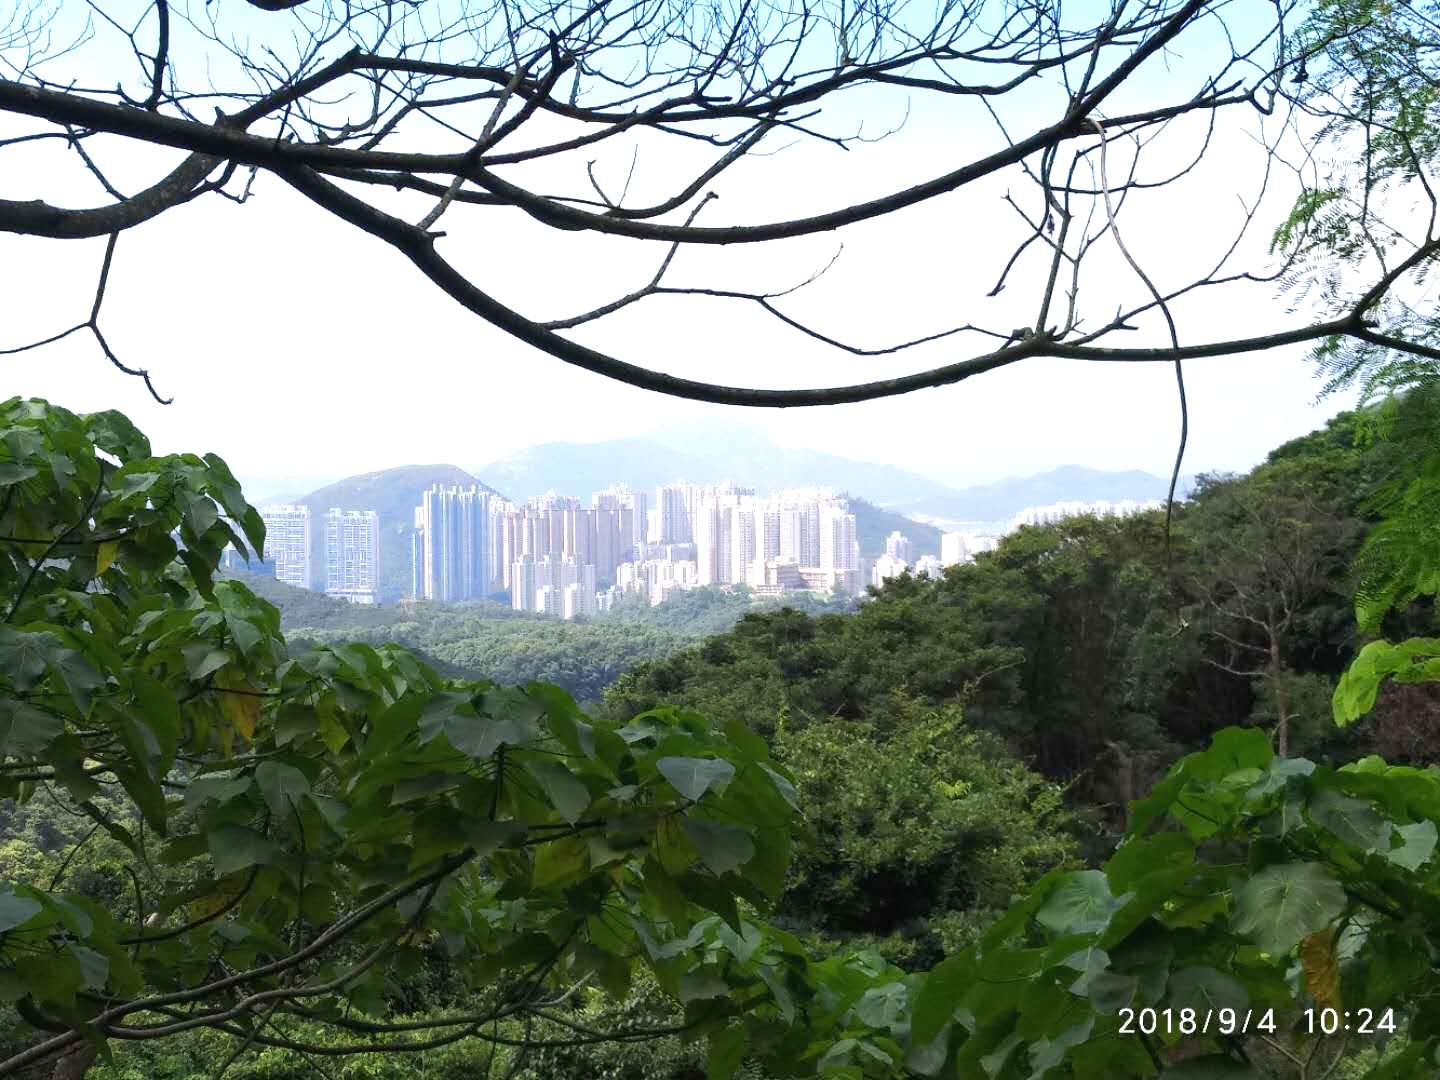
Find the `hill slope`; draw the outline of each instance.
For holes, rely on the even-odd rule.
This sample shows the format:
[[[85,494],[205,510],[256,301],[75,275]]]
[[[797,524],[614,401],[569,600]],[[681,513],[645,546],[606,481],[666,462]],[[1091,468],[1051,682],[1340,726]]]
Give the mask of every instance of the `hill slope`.
[[[1075,465],[1066,465],[1032,476],[1009,478],[989,484],[967,487],[941,497],[908,501],[894,508],[907,513],[921,513],[954,520],[1006,521],[1025,508],[1068,500],[1101,501],[1164,499],[1169,480],[1140,470],[1106,471]],[[1176,497],[1188,489],[1191,478],[1182,477]]]
[[[911,540],[915,555],[939,555],[941,530],[903,515],[882,509],[864,499],[851,496],[848,501],[850,508],[856,517],[857,534],[863,558],[872,559],[885,552],[885,538],[893,531],[899,531]]]
[[[485,466],[477,472],[521,498],[553,489],[585,498],[593,491],[620,481],[636,489],[647,489],[682,479],[694,483],[714,483],[728,479],[754,488],[761,494],[792,487],[830,487],[837,491],[863,491],[887,505],[914,500],[927,500],[954,495],[954,490],[922,476],[893,466],[859,462],[812,450],[780,447],[755,428],[730,422],[708,421],[673,427],[642,437],[591,443],[548,443],[530,447]]]

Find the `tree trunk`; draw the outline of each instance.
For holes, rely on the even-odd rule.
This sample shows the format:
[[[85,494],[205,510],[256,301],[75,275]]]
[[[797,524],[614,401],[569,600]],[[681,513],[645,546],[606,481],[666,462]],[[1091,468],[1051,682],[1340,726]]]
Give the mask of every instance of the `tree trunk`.
[[[1270,639],[1269,652],[1269,674],[1274,691],[1277,713],[1276,744],[1277,756],[1284,758],[1288,756],[1288,726],[1289,718],[1287,698],[1281,677],[1281,668],[1279,644],[1278,639],[1272,635]]]
[[[71,1046],[57,1059],[50,1080],[82,1080],[97,1057],[98,1049],[96,1045],[88,1041],[82,1041]]]

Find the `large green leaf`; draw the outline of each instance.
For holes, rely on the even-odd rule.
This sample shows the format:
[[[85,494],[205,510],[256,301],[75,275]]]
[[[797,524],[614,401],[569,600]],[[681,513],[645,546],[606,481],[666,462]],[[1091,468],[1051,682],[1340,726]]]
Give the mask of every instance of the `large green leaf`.
[[[1069,873],[1050,894],[1035,916],[1042,925],[1059,934],[1088,934],[1103,931],[1116,911],[1124,905],[1125,899],[1112,896],[1106,874],[1099,870],[1086,870]]]
[[[934,1039],[951,1020],[965,993],[974,981],[976,974],[976,966],[973,957],[963,953],[945,959],[927,974],[912,1007],[911,1028],[912,1038],[918,1043],[927,1043]]]
[[[734,775],[735,769],[730,762],[719,759],[707,759],[691,757],[662,757],[656,763],[656,767],[662,776],[684,797],[697,801],[713,787],[721,791]]]
[[[31,897],[17,895],[11,891],[0,892],[0,934],[23,924],[43,909],[40,902]]]
[[[1169,1005],[1175,1009],[1191,1009],[1203,1017],[1223,1008],[1243,1011],[1249,1004],[1249,994],[1239,981],[1209,966],[1191,966],[1174,973],[1169,980]]]
[[[0,697],[0,756],[26,757],[41,753],[64,731],[64,723],[61,718],[26,701]]]
[[[290,765],[274,761],[264,761],[255,769],[255,780],[272,814],[277,818],[290,819],[296,813],[300,801],[310,790],[310,783],[300,770]]]
[[[1428,820],[1408,825],[1400,826],[1395,831],[1401,841],[1401,845],[1383,853],[1389,860],[1407,870],[1414,871],[1428,861],[1435,850],[1437,843],[1437,828],[1434,822]]]
[[[745,1027],[739,1024],[732,1024],[716,1034],[711,1035],[706,1063],[706,1080],[732,1080],[742,1064],[748,1044],[748,1037]]]
[[[1369,802],[1345,795],[1331,788],[1325,788],[1316,793],[1307,806],[1311,819],[1344,842],[1365,852],[1388,851],[1393,827],[1391,822],[1378,813]]]
[[[685,831],[699,853],[701,861],[717,874],[727,873],[748,863],[755,853],[755,845],[749,833],[739,826],[687,816],[684,821]]]
[[[527,770],[534,776],[561,816],[572,825],[578,822],[581,816],[591,803],[591,797],[588,788],[565,767],[555,762],[527,762]]]
[[[1305,937],[1331,925],[1345,909],[1346,899],[1344,889],[1325,865],[1309,862],[1274,865],[1259,871],[1236,891],[1233,924],[1236,932],[1252,939],[1265,951],[1274,956],[1286,954]]]
[[[211,829],[207,834],[208,846],[216,872],[223,875],[273,861],[278,853],[276,846],[271,840],[252,829],[239,825],[227,824]]]
[[[0,625],[0,674],[8,678],[17,690],[23,693],[33,689],[46,672],[49,658],[58,643],[52,634],[20,632]]]

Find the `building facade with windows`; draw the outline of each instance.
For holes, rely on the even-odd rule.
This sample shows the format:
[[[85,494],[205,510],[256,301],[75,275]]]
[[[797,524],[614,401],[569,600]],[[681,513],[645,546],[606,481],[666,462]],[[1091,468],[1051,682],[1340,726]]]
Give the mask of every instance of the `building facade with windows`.
[[[379,583],[378,577],[380,537],[378,512],[371,510],[346,510],[331,507],[325,518],[326,595],[354,603],[373,604],[378,601]]]

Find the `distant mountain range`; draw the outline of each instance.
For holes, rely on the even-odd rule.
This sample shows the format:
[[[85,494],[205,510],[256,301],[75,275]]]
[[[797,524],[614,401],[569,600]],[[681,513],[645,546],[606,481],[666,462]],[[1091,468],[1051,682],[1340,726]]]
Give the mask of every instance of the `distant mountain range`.
[[[320,488],[301,498],[301,503],[322,514],[331,507],[377,510],[380,516],[382,530],[389,524],[413,525],[413,511],[419,505],[421,493],[434,485],[467,487],[477,485],[493,494],[502,494],[466,471],[453,465],[436,464],[432,465],[407,465],[345,478]]]
[[[896,466],[858,462],[818,451],[778,447],[763,433],[746,425],[720,421],[704,421],[691,425],[668,428],[647,436],[594,443],[546,443],[523,450],[474,470],[488,482],[522,499],[551,490],[583,496],[620,481],[636,489],[649,489],[681,479],[702,485],[730,479],[765,493],[792,487],[829,487],[874,499],[887,505],[917,503],[954,494],[954,489]]]
[[[1140,500],[1164,497],[1169,480],[1141,471],[1104,471],[1070,464],[1036,475],[958,489],[896,466],[860,462],[817,451],[780,447],[755,428],[727,421],[707,421],[676,426],[648,435],[594,443],[542,443],[474,470],[489,483],[521,499],[550,490],[583,496],[619,481],[640,490],[683,479],[693,483],[715,483],[729,478],[764,493],[791,487],[825,487],[865,498],[892,511],[949,520],[1004,522],[1027,507],[1065,500]]]
[[[1170,480],[1139,470],[1106,471],[1075,465],[1065,465],[1042,473],[954,490],[945,495],[903,502],[891,508],[901,512],[948,520],[1007,521],[1025,508],[1067,501],[1112,501],[1165,499]],[[1193,477],[1181,475],[1176,497],[1183,497],[1192,486]]]
[[[472,472],[450,464],[410,465],[347,477],[288,500],[309,505],[318,517],[331,507],[378,510],[381,530],[380,594],[385,601],[408,595],[413,512],[422,492],[434,484],[466,486],[473,484],[517,501],[552,489],[587,501],[590,493],[620,481],[637,490],[681,480],[711,484],[730,478],[764,493],[791,487],[827,487],[850,496],[864,557],[882,554],[886,535],[898,529],[911,539],[917,555],[939,553],[940,529],[911,515],[945,521],[1005,522],[1027,507],[1069,500],[1140,500],[1164,497],[1168,480],[1140,471],[1109,472],[1069,464],[1044,473],[956,490],[899,467],[854,461],[816,451],[778,447],[756,429],[734,423],[710,422],[664,430],[649,436],[594,443],[549,443],[529,448]]]

